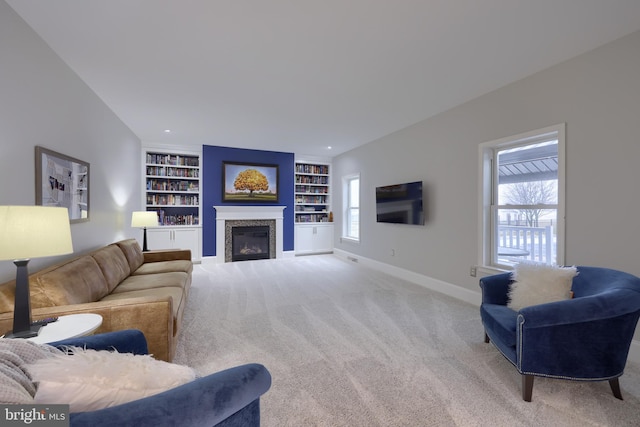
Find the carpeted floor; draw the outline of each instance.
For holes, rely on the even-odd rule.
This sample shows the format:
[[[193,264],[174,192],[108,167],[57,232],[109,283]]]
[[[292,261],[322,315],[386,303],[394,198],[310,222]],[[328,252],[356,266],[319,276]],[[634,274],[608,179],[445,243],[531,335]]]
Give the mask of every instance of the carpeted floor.
[[[283,259],[195,266],[192,287],[184,318],[184,329],[179,339],[175,362],[191,366],[203,374],[250,362],[263,363],[273,376],[273,386],[261,399],[262,426],[536,426],[640,426],[640,366],[630,363],[620,380],[624,401],[614,399],[607,382],[575,382],[535,378],[532,403],[521,401],[521,376],[491,344],[484,344],[479,308],[331,255],[321,255]]]

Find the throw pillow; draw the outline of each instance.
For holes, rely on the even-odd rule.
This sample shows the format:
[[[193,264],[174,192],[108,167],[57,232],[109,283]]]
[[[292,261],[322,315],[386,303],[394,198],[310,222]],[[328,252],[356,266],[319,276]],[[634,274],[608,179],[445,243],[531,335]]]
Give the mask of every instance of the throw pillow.
[[[37,389],[34,400],[35,404],[70,404],[70,412],[85,412],[110,407],[160,393],[193,380],[196,376],[194,370],[188,367],[157,360],[148,355],[135,355],[128,353],[90,350],[73,347],[69,349],[71,355],[61,354],[36,361],[26,367],[34,382],[37,382]]]
[[[512,275],[514,282],[510,285],[508,306],[516,311],[524,307],[569,299],[571,298],[571,288],[573,279],[577,273],[577,267],[566,267],[552,266],[543,264],[525,263],[518,263]]]

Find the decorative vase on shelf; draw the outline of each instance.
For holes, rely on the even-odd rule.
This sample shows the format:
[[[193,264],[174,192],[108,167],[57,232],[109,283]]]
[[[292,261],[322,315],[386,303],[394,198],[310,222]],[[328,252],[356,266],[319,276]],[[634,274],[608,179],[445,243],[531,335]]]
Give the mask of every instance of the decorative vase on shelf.
[[[333,222],[333,214],[331,210],[329,213],[329,222]]]

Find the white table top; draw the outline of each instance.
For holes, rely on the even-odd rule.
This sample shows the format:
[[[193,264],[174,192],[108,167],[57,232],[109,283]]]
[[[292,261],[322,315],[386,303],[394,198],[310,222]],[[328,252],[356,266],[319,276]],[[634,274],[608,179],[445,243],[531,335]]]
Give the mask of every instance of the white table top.
[[[40,344],[89,335],[99,327],[102,323],[102,316],[97,314],[74,314],[72,315],[60,316],[57,321],[48,324],[40,328],[38,336],[27,339]]]

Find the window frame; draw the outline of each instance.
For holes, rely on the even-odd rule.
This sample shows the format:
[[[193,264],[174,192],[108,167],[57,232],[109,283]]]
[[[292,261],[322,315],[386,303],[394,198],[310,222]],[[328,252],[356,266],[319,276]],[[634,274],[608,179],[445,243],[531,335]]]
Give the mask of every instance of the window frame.
[[[347,175],[342,177],[343,186],[343,194],[344,218],[342,230],[342,239],[351,242],[360,242],[361,220],[360,208],[361,204],[361,187],[360,174],[358,173]],[[357,238],[350,234],[350,221],[353,209],[358,211],[358,223]],[[350,205],[351,199],[351,184],[354,180],[358,180],[358,207],[353,207]]]
[[[497,151],[522,146],[526,146],[557,138],[558,159],[557,190],[558,191],[556,229],[556,263],[564,266],[565,258],[565,214],[566,124],[562,123],[520,134],[482,143],[479,146],[479,171],[478,184],[479,204],[478,227],[479,232],[478,241],[478,265],[489,273],[497,271],[503,271],[513,269],[510,265],[498,263],[494,256],[495,237],[497,215],[493,212],[498,209],[498,169],[494,167],[496,160],[495,158]]]

